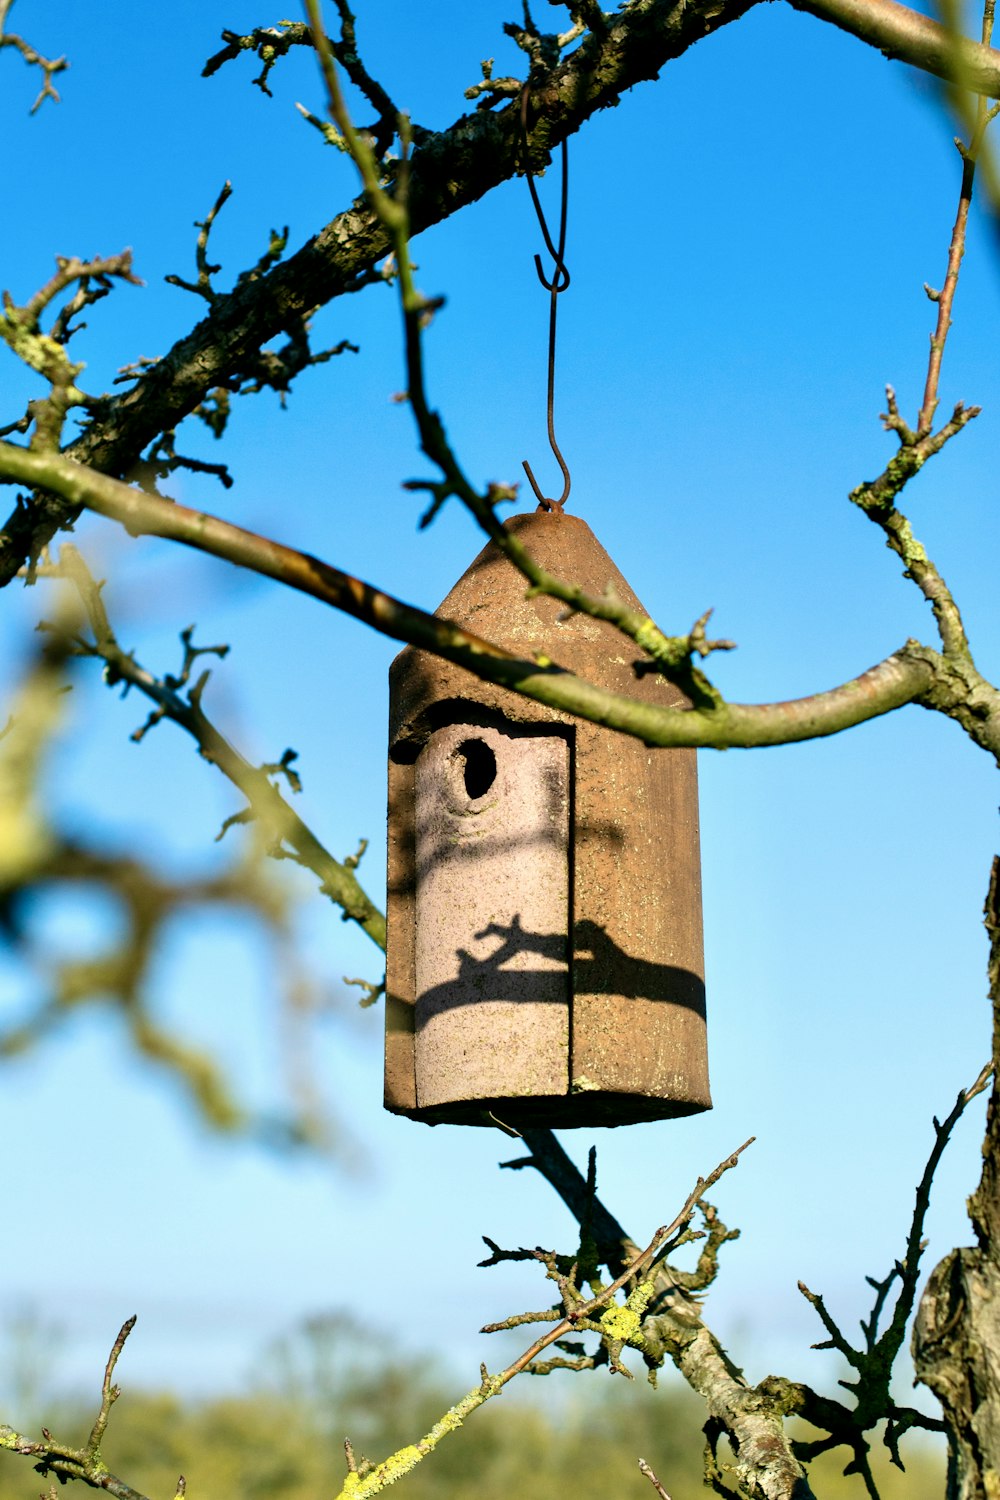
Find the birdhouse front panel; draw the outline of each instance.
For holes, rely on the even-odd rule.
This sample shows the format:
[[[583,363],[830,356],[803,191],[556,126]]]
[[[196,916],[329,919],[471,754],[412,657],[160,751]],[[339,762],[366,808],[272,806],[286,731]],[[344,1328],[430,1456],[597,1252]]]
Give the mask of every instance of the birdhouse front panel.
[[[569,940],[569,749],[562,736],[456,724],[435,731],[415,762],[415,1083],[418,1108],[501,1097],[564,1094],[568,1091],[570,1005]]]

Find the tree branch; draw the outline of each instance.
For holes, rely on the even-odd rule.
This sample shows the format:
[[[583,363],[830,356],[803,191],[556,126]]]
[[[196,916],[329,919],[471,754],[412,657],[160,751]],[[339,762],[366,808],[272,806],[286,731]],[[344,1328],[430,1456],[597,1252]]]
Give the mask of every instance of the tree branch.
[[[744,748],[791,743],[833,734],[928,696],[934,684],[934,654],[912,642],[854,680],[809,698],[764,705],[721,704],[707,709],[668,709],[601,690],[546,660],[527,661],[454,625],[398,600],[308,554],[301,553],[212,516],[143,493],[58,454],[41,454],[0,442],[0,476],[52,490],[75,507],[85,506],[121,522],[130,532],[176,540],[267,576],[329,604],[387,635],[433,652],[481,677],[557,709],[634,736],[651,745],[714,748]]]
[[[62,1484],[71,1479],[80,1480],[92,1487],[101,1489],[119,1500],[146,1500],[140,1492],[110,1472],[103,1459],[101,1446],[111,1409],[121,1392],[112,1382],[115,1365],[136,1320],[133,1316],[122,1327],[116,1339],[106,1366],[102,1388],[101,1404],[87,1443],[83,1448],[73,1448],[54,1442],[47,1430],[41,1442],[30,1440],[6,1425],[0,1426],[0,1448],[35,1459],[35,1469],[42,1475],[55,1474]]]
[[[441,1417],[419,1442],[402,1448],[380,1464],[352,1467],[352,1454],[348,1454],[349,1473],[337,1500],[368,1500],[410,1472],[449,1433],[456,1430],[472,1412],[499,1393],[515,1377],[532,1366],[540,1353],[589,1321],[592,1315],[605,1309],[597,1328],[608,1342],[619,1347],[626,1342],[642,1345],[641,1318],[653,1290],[652,1282],[645,1279],[658,1253],[687,1222],[704,1193],[727,1171],[735,1167],[749,1140],[719,1164],[706,1178],[700,1178],[672,1223],[659,1227],[646,1249],[636,1253],[608,1286],[603,1286],[592,1298],[575,1300],[565,1318],[553,1313],[553,1326],[498,1375],[489,1375],[484,1364],[481,1383]],[[635,1285],[622,1305],[613,1298],[631,1282]]]
[[[124,474],[158,435],[177,426],[216,387],[227,384],[272,338],[301,323],[336,297],[368,283],[375,264],[389,252],[390,238],[372,210],[360,201],[338,215],[296,253],[257,279],[216,297],[211,313],[149,370],[135,387],[115,398],[68,451],[81,462],[107,473]],[[680,7],[672,0],[631,0],[601,38],[588,37],[533,90],[532,152],[541,156],[598,110],[616,104],[622,92],[640,81],[656,78],[661,67],[711,32],[741,16],[754,0],[694,0]],[[462,116],[444,131],[422,135],[410,167],[409,210],[413,234],[437,224],[515,174],[520,162],[516,106]],[[60,526],[73,519],[74,509],[41,499],[19,506],[0,529],[0,587],[7,583],[29,557],[36,556]]]
[[[936,326],[932,335],[922,401],[914,428],[902,418],[892,385],[886,387],[887,410],[882,416],[883,427],[897,434],[899,449],[876,479],[857,485],[849,497],[885,535],[887,544],[903,563],[905,576],[913,581],[931,606],[943,649],[934,690],[923,699],[924,705],[954,718],[976,743],[1000,760],[1000,692],[976,668],[959,608],[945,580],[896,503],[901,493],[926,463],[979,414],[980,407],[956,404],[950,417],[934,432],[941,370],[965,245],[966,230],[977,164],[987,127],[999,109],[980,99],[969,146],[957,142],[964,162],[958,204],[950,239],[945,280],[939,292],[925,284],[925,291],[938,308]],[[986,41],[992,34],[993,2],[984,11],[983,36]]]
[[[832,24],[879,50],[888,58],[902,61],[944,80],[957,82],[964,88],[990,98],[1000,97],[1000,53],[990,47],[963,37],[956,38],[948,29],[924,14],[891,0],[788,0],[793,7]]]
[[[313,35],[306,23],[284,21],[277,27],[258,27],[246,35],[227,30],[221,34],[225,46],[205,63],[202,76],[209,77],[242,53],[249,52],[259,57],[263,65],[261,73],[251,81],[265,94],[271,96],[268,77],[278,60],[296,46],[314,47]],[[351,80],[377,112],[377,120],[371,131],[380,157],[384,156],[394,137],[398,110],[383,86],[370,75],[359,54],[356,36],[356,19],[346,0],[335,0],[341,23],[340,42],[323,39]]]
[[[45,59],[23,36],[6,31],[6,20],[15,0],[0,0],[0,50],[12,46],[29,66],[38,66],[43,76],[43,85],[30,109],[33,115],[47,97],[57,103],[61,100],[52,80],[56,74],[68,68],[69,64],[65,56],[54,59]]]
[[[734,1473],[742,1491],[761,1500],[811,1500],[811,1491],[803,1469],[784,1430],[784,1412],[780,1401],[768,1391],[766,1381],[756,1388],[749,1385],[704,1322],[695,1292],[708,1284],[714,1271],[710,1267],[698,1287],[685,1288],[672,1268],[662,1263],[655,1269],[652,1309],[643,1322],[644,1358],[652,1367],[668,1357],[692,1388],[705,1399],[710,1417],[705,1431],[709,1439],[708,1475],[718,1489],[721,1485],[713,1452],[720,1436],[726,1434],[735,1454]],[[525,1134],[532,1153],[530,1158],[510,1165],[535,1165],[579,1219],[580,1207],[592,1199],[581,1173],[545,1129]],[[607,1214],[608,1237],[632,1244],[614,1219]],[[607,1210],[593,1197],[594,1232]],[[616,1247],[611,1254],[622,1255]]]
[[[107,684],[136,688],[156,705],[150,724],[167,717],[194,738],[201,756],[220,770],[246,797],[250,814],[262,830],[267,850],[282,857],[291,857],[318,877],[323,894],[340,906],[346,919],[356,922],[381,950],[385,948],[385,918],[363,889],[355,873],[357,857],[338,862],[286,801],[266,768],[253,765],[218,731],[201,706],[206,677],[202,676],[184,695],[180,690],[187,682],[186,670],[179,679],[158,679],[121,647],[111,627],[100,589],[76,548],[64,543],[54,573],[70,578],[78,591],[93,633],[92,641],[76,637],[76,648],[81,654],[97,656],[105,662]],[[188,642],[185,655],[198,652]]]
[[[113,399],[69,450],[81,462],[110,474],[125,474],[161,432],[173,429],[217,387],[227,385],[272,338],[308,319],[319,306],[370,281],[373,268],[389,249],[390,236],[369,207],[357,201],[287,260],[256,279],[217,296],[211,315],[184,337],[132,389]],[[656,78],[663,67],[712,32],[740,18],[755,0],[695,0],[680,6],[673,0],[633,0],[586,36],[568,57],[533,84],[530,152],[537,159],[575,131],[596,111],[617,104],[622,93],[640,82]],[[441,221],[514,175],[519,165],[517,105],[513,102],[498,110],[476,110],[440,132],[421,134],[409,168],[409,214],[414,235]],[[945,28],[887,0],[826,0],[814,13],[854,29],[856,35],[923,69],[941,70],[955,49]],[[0,588],[74,516],[73,508],[39,497],[17,507],[0,530]],[[970,65],[986,93],[1000,96],[1000,53],[968,42]]]

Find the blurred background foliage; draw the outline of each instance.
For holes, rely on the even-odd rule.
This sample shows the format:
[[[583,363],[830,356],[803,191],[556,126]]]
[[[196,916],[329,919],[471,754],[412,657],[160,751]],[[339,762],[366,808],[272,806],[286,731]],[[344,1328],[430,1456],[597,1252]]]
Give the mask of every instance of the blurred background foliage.
[[[153,1500],[169,1500],[183,1472],[191,1500],[312,1500],[333,1492],[345,1472],[343,1441],[350,1436],[356,1455],[379,1459],[427,1430],[460,1394],[463,1376],[432,1362],[400,1359],[392,1351],[392,1336],[336,1313],[314,1317],[266,1349],[241,1393],[190,1402],[172,1392],[128,1388],[127,1347],[117,1374],[124,1392],[113,1411],[104,1450],[110,1467]],[[636,1467],[639,1456],[650,1464],[674,1500],[699,1500],[703,1488],[703,1404],[684,1384],[668,1377],[654,1390],[640,1377],[630,1383],[610,1376],[580,1381],[569,1375],[535,1380],[483,1408],[460,1432],[401,1482],[407,1500],[547,1500],[564,1493],[578,1500],[647,1499],[653,1492]],[[46,1425],[70,1442],[84,1441],[93,1418],[99,1381],[95,1378],[93,1400],[45,1394],[39,1382],[55,1332],[26,1316],[7,1328],[8,1366],[18,1390],[24,1429]],[[873,1469],[883,1500],[923,1500],[943,1493],[944,1448],[913,1438],[904,1449],[906,1473],[891,1467],[883,1450],[873,1452]],[[4,1453],[0,1467],[0,1500],[36,1500],[48,1484],[21,1459]],[[834,1499],[864,1495],[860,1479],[842,1476],[843,1459],[832,1453],[810,1467],[815,1493]]]

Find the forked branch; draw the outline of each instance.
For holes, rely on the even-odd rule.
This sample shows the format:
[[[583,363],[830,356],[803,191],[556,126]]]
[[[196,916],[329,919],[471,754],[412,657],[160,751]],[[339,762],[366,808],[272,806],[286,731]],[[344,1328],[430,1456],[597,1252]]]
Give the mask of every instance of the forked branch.
[[[479,677],[502,685],[553,708],[632,735],[651,745],[726,748],[786,744],[833,734],[928,696],[935,681],[934,653],[911,643],[852,681],[809,698],[763,705],[718,704],[704,709],[664,708],[605,691],[546,660],[528,660],[399,600],[306,553],[302,553],[210,515],[150,496],[56,454],[38,454],[0,441],[0,474],[55,491],[75,506],[85,506],[118,521],[132,533],[153,535],[179,541],[271,578],[345,612],[386,635],[415,645],[461,665]]]
[[[219,300],[213,311],[148,370],[139,387],[114,399],[73,445],[74,457],[107,473],[125,474],[160,433],[173,429],[275,337],[339,295],[366,283],[390,248],[389,236],[369,208],[351,204],[289,259]],[[672,0],[630,0],[603,22],[598,5],[578,5],[573,13],[591,29],[538,85],[532,151],[550,150],[597,111],[613,104],[628,90],[749,9],[752,0],[692,0],[680,7]],[[440,222],[514,174],[518,164],[516,106],[513,101],[498,109],[462,113],[448,128],[422,136],[410,164],[409,206],[414,233]],[[889,0],[822,0],[815,13],[852,28],[867,41],[920,67],[945,68],[954,52],[948,30]],[[38,495],[17,506],[0,529],[0,587],[74,517],[71,509]],[[987,95],[1000,95],[1000,59],[993,50],[968,42],[966,75],[978,80]]]
[[[530,1368],[544,1350],[560,1341],[601,1312],[600,1328],[603,1334],[620,1348],[624,1342],[641,1343],[641,1321],[654,1289],[653,1283],[646,1278],[659,1252],[678,1234],[709,1187],[736,1164],[749,1141],[725,1158],[705,1179],[700,1178],[674,1221],[659,1228],[646,1248],[635,1255],[612,1282],[590,1298],[575,1300],[571,1311],[561,1318],[555,1313],[552,1327],[499,1374],[490,1375],[482,1365],[480,1383],[441,1417],[420,1441],[401,1449],[379,1464],[354,1464],[352,1453],[348,1452],[348,1474],[337,1500],[368,1500],[415,1468],[450,1433],[458,1429],[469,1415],[498,1393],[521,1372]],[[622,1304],[614,1302],[615,1294],[631,1285],[631,1289]]]
[[[208,650],[221,655],[227,648],[194,648],[189,632],[184,632],[184,664],[179,676],[156,677],[121,646],[111,626],[100,585],[94,579],[77,549],[64,543],[57,564],[44,571],[65,577],[75,586],[88,619],[89,635],[74,634],[71,648],[80,655],[97,657],[104,662],[106,683],[125,689],[135,688],[155,705],[146,724],[131,737],[138,739],[163,718],[172,721],[193,738],[203,759],[216,766],[246,798],[248,818],[257,822],[266,850],[277,857],[291,858],[317,875],[322,891],[381,948],[385,948],[385,919],[356,878],[357,857],[338,862],[283,796],[274,779],[274,768],[254,766],[219,730],[202,707],[207,672],[190,683],[190,672],[196,657]]]
[[[70,67],[65,55],[54,59],[46,58],[21,35],[6,30],[6,21],[15,0],[0,0],[0,50],[11,47],[20,54],[26,64],[39,67],[43,78],[42,87],[31,107],[31,113],[35,113],[47,97],[58,103],[61,98],[53,83],[54,76]]]
[[[125,1322],[116,1338],[105,1369],[100,1407],[87,1442],[82,1448],[75,1448],[57,1443],[46,1431],[41,1441],[30,1440],[7,1425],[0,1426],[0,1448],[34,1459],[34,1467],[43,1476],[53,1473],[62,1485],[68,1480],[77,1480],[108,1493],[118,1500],[146,1500],[145,1496],[126,1482],[110,1472],[103,1459],[101,1447],[113,1404],[120,1396],[120,1388],[112,1382],[116,1364],[136,1321],[134,1315]]]

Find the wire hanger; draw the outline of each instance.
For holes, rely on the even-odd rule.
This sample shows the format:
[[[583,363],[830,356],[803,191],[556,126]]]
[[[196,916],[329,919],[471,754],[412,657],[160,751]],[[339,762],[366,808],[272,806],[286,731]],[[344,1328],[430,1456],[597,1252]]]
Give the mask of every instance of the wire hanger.
[[[551,279],[545,276],[540,255],[533,256],[539,282],[550,294],[547,394],[547,424],[549,445],[562,473],[563,485],[561,496],[557,499],[543,495],[527,460],[521,463],[541,509],[561,513],[570,494],[571,484],[570,472],[556,439],[554,423],[554,388],[556,355],[557,299],[570,285],[570,274],[564,259],[566,235],[568,194],[568,153],[566,139],[561,142],[562,179],[558,246],[554,245],[539,198],[529,160],[527,118],[530,84],[526,80],[520,95],[520,127],[523,164],[533,204],[546,248],[554,263]]]

